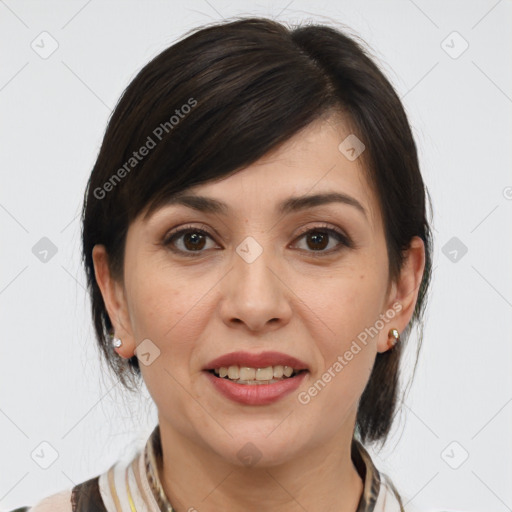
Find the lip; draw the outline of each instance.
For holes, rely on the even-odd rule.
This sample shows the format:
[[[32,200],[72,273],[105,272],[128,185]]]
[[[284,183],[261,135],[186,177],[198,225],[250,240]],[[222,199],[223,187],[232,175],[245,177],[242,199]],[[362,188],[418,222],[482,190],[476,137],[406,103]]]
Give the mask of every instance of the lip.
[[[267,351],[259,354],[255,354],[243,351],[238,351],[223,355],[211,361],[204,366],[203,370],[213,370],[222,367],[228,367],[232,365],[255,368],[264,368],[270,366],[275,366],[279,365],[291,367],[296,370],[309,370],[308,365],[304,362],[292,356],[282,353],[274,351]],[[266,385],[260,385],[260,387]],[[268,385],[273,386],[274,384]]]
[[[239,384],[234,381],[218,377],[208,371],[204,371],[205,376],[210,380],[216,390],[226,397],[235,402],[248,405],[267,405],[277,401],[296,390],[300,385],[308,373],[306,370],[294,376],[271,384],[261,384],[255,385]]]

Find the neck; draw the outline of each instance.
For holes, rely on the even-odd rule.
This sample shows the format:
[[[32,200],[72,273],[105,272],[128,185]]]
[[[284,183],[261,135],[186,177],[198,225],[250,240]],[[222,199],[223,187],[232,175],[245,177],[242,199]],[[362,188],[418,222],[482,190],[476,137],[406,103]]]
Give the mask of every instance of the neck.
[[[163,463],[158,469],[163,489],[176,512],[212,512],[220,510],[243,510],[250,512],[269,510],[276,512],[356,512],[363,490],[363,482],[351,459],[352,429],[348,429],[328,442],[305,451],[293,459],[282,464],[257,467],[241,467],[228,462],[217,454],[207,450],[182,435],[164,422],[159,422],[163,456]]]

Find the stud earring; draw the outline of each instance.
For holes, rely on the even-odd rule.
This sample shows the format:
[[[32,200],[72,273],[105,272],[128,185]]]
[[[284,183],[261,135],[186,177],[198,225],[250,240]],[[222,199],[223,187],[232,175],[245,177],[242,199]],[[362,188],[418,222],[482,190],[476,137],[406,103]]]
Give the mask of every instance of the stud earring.
[[[112,336],[112,344],[114,348],[117,348],[121,347],[122,343],[121,339],[114,336]]]
[[[391,338],[388,342],[388,348],[391,349],[400,341],[400,337],[399,332],[397,329],[393,328],[389,330],[388,337]]]

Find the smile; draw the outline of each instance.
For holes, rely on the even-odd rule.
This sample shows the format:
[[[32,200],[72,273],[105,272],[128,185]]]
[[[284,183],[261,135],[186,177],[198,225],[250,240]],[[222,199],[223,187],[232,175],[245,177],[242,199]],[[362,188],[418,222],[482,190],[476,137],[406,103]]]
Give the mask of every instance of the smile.
[[[239,379],[233,380],[227,376],[221,377],[214,370],[207,370],[203,372],[215,390],[223,397],[240,404],[255,406],[269,405],[282,399],[297,389],[305,379],[309,372],[306,370],[301,370],[294,374],[292,369],[289,367],[292,373],[288,378],[284,374],[284,367],[282,377],[262,380],[253,379],[249,380],[243,380]],[[254,370],[255,372],[259,369],[242,367],[242,377],[245,370]],[[269,372],[265,367],[262,370]],[[227,367],[228,372],[231,367]],[[239,367],[235,367],[237,371]],[[273,371],[275,367],[271,367]]]
[[[296,370],[289,366],[278,365],[274,366],[269,366],[262,368],[257,368],[242,366],[232,365],[228,367],[222,366],[210,371],[221,378],[228,379],[239,384],[250,385],[272,384],[294,376],[304,370]]]

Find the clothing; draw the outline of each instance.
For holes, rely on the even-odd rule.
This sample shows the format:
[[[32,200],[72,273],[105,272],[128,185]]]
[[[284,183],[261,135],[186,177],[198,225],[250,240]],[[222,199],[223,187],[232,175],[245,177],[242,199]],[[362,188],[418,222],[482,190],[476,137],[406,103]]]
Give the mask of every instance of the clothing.
[[[161,462],[162,450],[159,425],[157,425],[144,445],[129,462],[118,461],[103,473],[71,488],[47,497],[32,507],[21,507],[11,512],[167,512],[174,512],[163,491],[159,493],[157,489],[162,489],[158,473],[158,463]],[[416,512],[415,508],[403,507],[401,498],[389,478],[383,473],[377,470],[365,448],[354,438],[352,444],[351,457],[364,485],[357,512]]]

